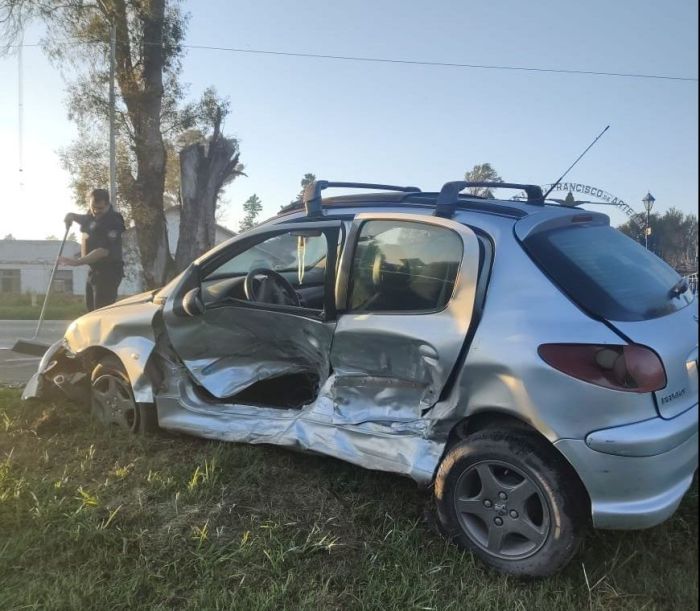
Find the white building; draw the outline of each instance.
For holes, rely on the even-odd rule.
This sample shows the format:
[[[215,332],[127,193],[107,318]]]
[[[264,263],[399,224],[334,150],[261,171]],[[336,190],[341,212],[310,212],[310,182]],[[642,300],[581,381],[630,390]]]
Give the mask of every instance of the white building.
[[[135,233],[135,229],[131,226],[126,232],[123,237],[125,268],[125,276],[119,288],[119,294],[124,295],[136,294],[143,291],[143,283],[142,272]],[[180,206],[171,206],[165,210],[169,248],[174,258],[179,236]],[[215,245],[224,242],[237,234],[223,226],[217,224],[215,232]]]
[[[61,240],[27,240],[5,239],[0,241],[0,294],[17,293],[26,293],[45,294],[53,267],[59,252]],[[67,294],[84,295],[87,276],[87,266],[63,267],[57,269],[54,279],[53,291]],[[72,257],[80,254],[80,245],[73,241],[66,241],[63,252],[63,256]]]
[[[28,293],[45,294],[51,272],[60,248],[60,240],[27,240],[7,239],[0,241],[0,294],[15,293]],[[125,276],[119,287],[119,294],[123,296],[135,294],[143,291],[142,271],[139,260],[134,227],[127,229],[123,237],[125,268]],[[59,267],[56,272],[52,291],[77,295],[84,295],[88,271],[88,266]],[[179,235],[180,206],[172,206],[165,211],[170,251],[174,257]],[[222,226],[216,225],[215,244],[227,240],[237,234]],[[74,241],[66,241],[62,255],[69,257],[74,257],[80,254],[80,245]]]

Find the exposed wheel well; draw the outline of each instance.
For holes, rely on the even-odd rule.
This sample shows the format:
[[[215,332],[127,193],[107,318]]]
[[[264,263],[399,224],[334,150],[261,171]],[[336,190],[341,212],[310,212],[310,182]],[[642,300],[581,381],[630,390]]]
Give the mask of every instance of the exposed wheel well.
[[[85,372],[89,376],[94,368],[106,357],[111,357],[115,359],[119,362],[126,373],[127,377],[130,377],[127,369],[123,360],[117,353],[102,346],[92,346],[79,353],[79,356]],[[162,383],[163,378],[163,374],[158,364],[155,351],[147,361],[144,373],[150,384],[154,395],[157,387]],[[130,379],[130,382],[133,386],[134,381]]]
[[[530,432],[544,439],[547,439],[529,424],[517,417],[499,412],[486,411],[477,413],[462,420],[455,425],[450,432],[448,439],[447,446],[450,447],[455,443],[465,438],[470,434],[487,429],[495,429],[518,430]]]
[[[497,429],[503,431],[519,432],[538,437],[546,443],[556,457],[560,459],[562,467],[567,470],[568,474],[576,484],[582,496],[586,500],[588,517],[590,520],[591,504],[590,497],[581,479],[576,471],[566,458],[547,438],[528,423],[515,416],[494,411],[483,411],[466,418],[457,423],[450,431],[443,455],[444,457],[453,445],[464,439],[471,434],[488,429]]]
[[[122,361],[116,353],[106,348],[99,346],[94,346],[88,348],[81,353],[80,354],[80,358],[86,369],[86,372],[89,376],[98,363],[106,357],[112,357],[118,360],[123,365]]]

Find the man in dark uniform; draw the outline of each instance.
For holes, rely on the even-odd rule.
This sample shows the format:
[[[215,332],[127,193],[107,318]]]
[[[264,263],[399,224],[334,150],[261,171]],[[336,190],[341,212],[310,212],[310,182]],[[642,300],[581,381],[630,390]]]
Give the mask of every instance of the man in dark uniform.
[[[88,312],[116,302],[118,287],[123,276],[122,234],[125,230],[123,217],[111,207],[107,190],[101,189],[93,189],[89,198],[89,213],[84,215],[68,213],[64,220],[67,228],[74,222],[79,223],[82,233],[81,256],[75,259],[60,257],[59,264],[70,266],[89,265],[90,269],[86,286],[86,303]]]

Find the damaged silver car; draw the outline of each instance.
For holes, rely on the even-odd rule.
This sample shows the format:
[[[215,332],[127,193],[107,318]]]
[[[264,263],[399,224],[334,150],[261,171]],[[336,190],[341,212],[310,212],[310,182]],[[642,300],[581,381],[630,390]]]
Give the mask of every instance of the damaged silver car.
[[[545,201],[540,187],[503,183],[486,186],[518,189],[528,196],[524,201],[485,199],[460,193],[466,188],[484,183],[448,182],[438,194],[411,187],[318,181],[308,187],[303,202],[206,253],[161,290],[129,298],[73,321],[64,338],[48,351],[23,396],[46,396],[59,390],[74,399],[88,398],[97,419],[133,432],[163,429],[234,442],[275,444],[332,456],[366,468],[403,474],[433,489],[439,523],[444,534],[502,572],[539,577],[559,570],[573,557],[586,527],[640,530],[671,517],[690,485],[697,466],[698,442],[697,302],[673,268],[609,226],[608,216]],[[370,189],[373,193],[322,198],[322,190],[333,187]]]

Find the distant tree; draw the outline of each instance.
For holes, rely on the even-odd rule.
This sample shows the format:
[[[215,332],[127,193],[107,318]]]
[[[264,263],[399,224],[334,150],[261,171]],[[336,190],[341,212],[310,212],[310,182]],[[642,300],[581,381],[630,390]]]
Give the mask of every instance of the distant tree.
[[[15,240],[15,237],[10,233],[6,235],[5,235],[3,239],[6,240]]]
[[[684,274],[697,271],[698,259],[698,217],[692,214],[684,215],[682,211],[675,208],[671,208],[662,215],[653,212],[649,218],[651,230],[651,234],[648,241],[650,249],[678,271]],[[646,214],[642,218],[633,219],[619,226],[618,229],[641,244],[645,243]]]
[[[246,231],[252,228],[257,224],[256,220],[259,214],[262,210],[262,203],[259,197],[255,194],[249,197],[243,205],[243,209],[246,214],[240,223],[239,228],[241,232]]]
[[[77,241],[76,233],[72,230],[67,236],[66,240],[70,242],[72,241],[73,242]],[[63,238],[60,238],[54,234],[48,234],[50,235],[46,236],[45,240],[51,240],[53,241],[60,240]]]
[[[312,183],[316,180],[316,175],[312,173],[306,173],[300,182],[301,188],[295,199],[292,200],[289,205],[296,205],[303,201],[303,197],[306,186]],[[281,210],[287,208],[287,205],[281,206]]]
[[[465,172],[465,180],[472,182],[504,182],[490,163],[477,164],[469,171]],[[488,198],[494,198],[493,192],[488,187],[470,187],[466,191],[471,195]]]
[[[304,192],[307,186],[313,183],[316,179],[316,175],[312,173],[306,173],[300,182],[301,189],[297,197],[296,201],[303,201]]]

